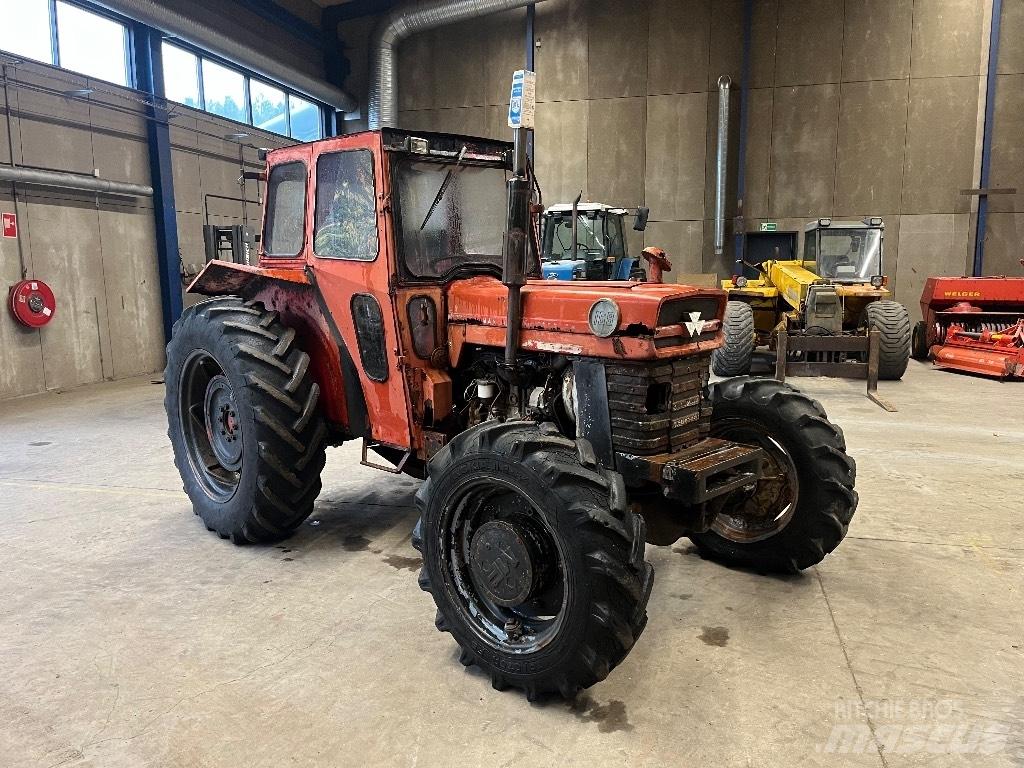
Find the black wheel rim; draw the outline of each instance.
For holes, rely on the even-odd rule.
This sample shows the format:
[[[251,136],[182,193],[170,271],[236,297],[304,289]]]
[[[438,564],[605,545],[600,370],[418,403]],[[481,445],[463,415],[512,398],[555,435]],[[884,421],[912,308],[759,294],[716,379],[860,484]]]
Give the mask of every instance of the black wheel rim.
[[[212,356],[201,350],[196,350],[187,358],[183,367],[179,385],[179,417],[183,439],[192,472],[205,492],[216,501],[223,502],[231,498],[239,485],[242,465],[243,443],[242,427],[232,387],[222,368]]]
[[[715,437],[762,448],[767,456],[762,465],[762,478],[757,482],[726,496],[721,509],[712,522],[711,529],[722,537],[737,543],[751,543],[769,538],[783,530],[793,517],[799,500],[799,481],[795,463],[786,448],[774,437],[766,425],[739,417],[720,419],[711,430]]]
[[[442,521],[443,538],[439,554],[449,597],[478,637],[493,648],[506,653],[525,654],[539,651],[552,641],[563,624],[570,597],[565,576],[565,560],[559,540],[532,502],[518,490],[503,480],[488,477],[470,480],[458,487],[449,498]]]

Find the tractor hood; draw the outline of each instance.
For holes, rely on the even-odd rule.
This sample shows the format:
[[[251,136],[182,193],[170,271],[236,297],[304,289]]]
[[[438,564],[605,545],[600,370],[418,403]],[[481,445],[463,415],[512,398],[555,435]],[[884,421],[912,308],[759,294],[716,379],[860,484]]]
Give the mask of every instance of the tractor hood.
[[[522,289],[522,347],[539,351],[621,357],[673,357],[699,350],[710,350],[720,345],[719,333],[726,300],[725,291],[680,285],[616,281],[612,282],[531,280]],[[484,341],[481,334],[472,328],[498,330],[503,338],[507,311],[507,287],[492,277],[477,277],[450,284],[448,291],[448,314],[450,323],[463,326],[470,340]],[[591,327],[591,311],[599,301],[604,312],[598,328]]]

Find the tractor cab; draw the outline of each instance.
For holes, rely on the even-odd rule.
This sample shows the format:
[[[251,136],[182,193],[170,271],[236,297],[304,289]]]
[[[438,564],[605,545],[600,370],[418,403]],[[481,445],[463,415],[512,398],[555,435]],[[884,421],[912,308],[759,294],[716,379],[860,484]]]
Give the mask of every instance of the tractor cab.
[[[543,278],[551,280],[628,280],[637,275],[638,258],[629,256],[624,220],[631,210],[602,203],[557,203],[546,210],[543,217],[542,249],[541,262]],[[633,228],[639,231],[645,228],[648,208],[637,208]],[[576,223],[574,240],[573,226],[574,210]]]
[[[805,229],[803,261],[814,264],[807,267],[821,278],[837,283],[848,284],[879,282],[882,271],[884,224],[881,218],[873,217],[858,221],[834,221],[828,218],[822,218],[808,224]]]

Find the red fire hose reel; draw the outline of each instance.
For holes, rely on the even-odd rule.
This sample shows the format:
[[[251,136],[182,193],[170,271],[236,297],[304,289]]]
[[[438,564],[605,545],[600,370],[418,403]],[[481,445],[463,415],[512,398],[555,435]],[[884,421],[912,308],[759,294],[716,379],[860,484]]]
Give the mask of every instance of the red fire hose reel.
[[[13,315],[18,322],[30,328],[40,328],[48,324],[53,317],[56,307],[55,295],[47,284],[39,280],[24,280],[15,284],[10,291],[10,308]]]

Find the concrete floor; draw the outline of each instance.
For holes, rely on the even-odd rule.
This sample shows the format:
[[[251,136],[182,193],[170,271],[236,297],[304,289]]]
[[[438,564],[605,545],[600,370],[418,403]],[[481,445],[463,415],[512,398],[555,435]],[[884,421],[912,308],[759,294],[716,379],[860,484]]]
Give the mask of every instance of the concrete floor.
[[[416,586],[417,558],[409,543],[415,482],[359,467],[356,445],[331,451],[317,511],[292,540],[278,547],[236,547],[205,531],[180,489],[164,430],[161,387],[142,379],[0,403],[0,535],[3,545],[0,592],[0,766],[38,766],[530,765],[901,766],[934,765],[1024,766],[1024,534],[1021,527],[1024,487],[1024,387],[944,373],[914,362],[904,382],[882,386],[900,412],[888,415],[865,399],[857,382],[800,380],[842,426],[859,467],[860,507],[846,542],[819,567],[793,578],[767,578],[702,561],[685,541],[647,552],[657,571],[647,630],[625,663],[571,706],[557,701],[531,705],[519,694],[494,692],[481,674],[458,664],[453,641],[433,628],[434,606]]]

